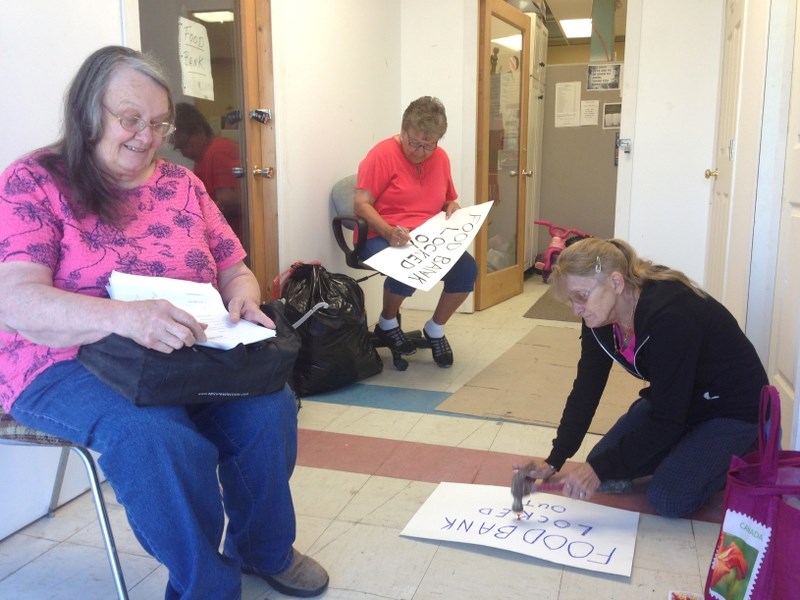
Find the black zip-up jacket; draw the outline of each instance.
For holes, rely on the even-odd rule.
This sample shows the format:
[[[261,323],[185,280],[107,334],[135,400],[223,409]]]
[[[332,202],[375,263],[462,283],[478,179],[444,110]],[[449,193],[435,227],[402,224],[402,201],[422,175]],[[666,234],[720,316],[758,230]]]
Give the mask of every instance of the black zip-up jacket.
[[[633,365],[616,351],[612,324],[592,329],[583,324],[581,336],[581,353],[576,378],[566,404],[547,462],[558,469],[577,451],[589,427],[608,379],[613,359],[635,376],[649,383],[639,394],[651,402],[650,418],[642,428],[622,438],[619,444],[589,461],[601,481],[608,479],[625,479],[639,476],[641,467],[676,444],[694,425],[715,418],[728,418],[757,423],[760,392],[768,379],[757,353],[729,311],[710,296],[702,298],[679,281],[650,281],[644,285],[634,313],[635,351]]]

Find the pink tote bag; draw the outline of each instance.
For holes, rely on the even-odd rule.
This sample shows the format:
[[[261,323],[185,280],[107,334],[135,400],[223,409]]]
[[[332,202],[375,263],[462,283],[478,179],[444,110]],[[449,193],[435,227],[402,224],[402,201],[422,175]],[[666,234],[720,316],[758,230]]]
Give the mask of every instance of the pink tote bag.
[[[758,450],[743,457],[733,457],[728,473],[725,497],[725,512],[717,544],[709,570],[705,588],[705,600],[797,600],[800,596],[800,451],[780,451],[780,400],[777,390],[768,384],[762,389]]]

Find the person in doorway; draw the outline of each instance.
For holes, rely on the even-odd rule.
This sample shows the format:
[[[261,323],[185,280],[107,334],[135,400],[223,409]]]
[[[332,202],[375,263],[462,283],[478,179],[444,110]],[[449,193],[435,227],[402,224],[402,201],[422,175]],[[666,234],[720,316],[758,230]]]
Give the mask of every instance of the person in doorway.
[[[368,237],[362,258],[366,259],[391,245],[400,246],[410,243],[410,232],[443,210],[448,218],[459,206],[447,154],[438,144],[448,127],[444,105],[436,98],[425,96],[412,101],[403,113],[400,133],[382,141],[372,148],[359,165],[356,185],[354,212],[365,219],[369,225]],[[431,348],[434,361],[439,367],[450,367],[453,363],[453,352],[444,332],[444,326],[473,289],[477,273],[477,266],[472,256],[465,252],[443,279],[444,289],[433,315],[424,325],[423,333]],[[414,293],[414,288],[387,277],[384,284],[383,307],[374,334],[391,349],[405,355],[415,354],[416,347],[403,331],[398,320],[399,310],[403,301]]]
[[[548,458],[534,460],[528,477],[546,479],[559,470],[581,445],[602,395],[613,361],[649,384],[627,411],[589,453],[587,460],[564,474],[564,495],[587,500],[596,492],[617,492],[631,489],[633,479],[650,476],[647,492],[650,503],[662,516],[679,517],[695,511],[714,493],[724,488],[731,456],[745,454],[754,448],[758,432],[760,391],[768,380],[758,354],[728,310],[678,271],[643,260],[624,240],[587,238],[563,250],[550,278],[557,294],[571,305],[575,315],[582,318],[581,353],[576,376]]]
[[[234,169],[240,167],[239,149],[237,144],[227,137],[215,135],[213,129],[204,115],[193,105],[186,103],[177,103],[175,107],[175,131],[171,139],[174,148],[187,158],[194,161],[194,172],[204,184],[207,192],[218,206],[236,234],[241,240],[242,230],[242,212],[239,181],[234,174]]]
[[[255,573],[287,596],[312,596],[324,592],[329,575],[314,560],[294,550],[296,520],[289,484],[297,453],[297,402],[290,387],[267,395],[199,405],[138,407],[94,376],[76,358],[80,346],[116,333],[163,354],[206,340],[205,325],[165,300],[117,301],[109,299],[106,289],[112,270],[213,284],[219,291],[232,320],[246,319],[271,328],[275,326],[259,308],[261,293],[255,276],[244,264],[245,251],[198,178],[187,169],[156,157],[157,149],[174,128],[174,106],[165,77],[152,58],[123,46],[101,47],[84,61],[67,92],[63,137],[51,147],[36,150],[12,163],[0,176],[0,401],[4,410],[21,423],[93,449],[141,545],[170,571],[165,598],[241,599],[241,572]]]

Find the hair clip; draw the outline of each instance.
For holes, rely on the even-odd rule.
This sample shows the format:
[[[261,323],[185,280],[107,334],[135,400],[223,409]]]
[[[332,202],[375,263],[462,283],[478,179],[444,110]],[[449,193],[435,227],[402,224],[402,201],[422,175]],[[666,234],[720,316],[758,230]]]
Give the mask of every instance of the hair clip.
[[[600,255],[596,256],[595,271],[597,273],[601,273],[602,269],[602,267],[601,260],[599,256]]]

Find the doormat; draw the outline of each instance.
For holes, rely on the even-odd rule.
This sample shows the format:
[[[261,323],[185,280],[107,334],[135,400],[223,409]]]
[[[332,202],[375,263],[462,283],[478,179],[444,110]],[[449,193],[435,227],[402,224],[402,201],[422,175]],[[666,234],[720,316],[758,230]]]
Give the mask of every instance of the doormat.
[[[536,326],[530,333],[484,369],[436,408],[440,411],[554,427],[558,426],[569,393],[575,378],[580,351],[579,330],[566,327]],[[645,382],[633,377],[615,363],[589,431],[596,434],[605,434],[609,429],[639,396],[639,390],[646,386]]]
[[[568,305],[557,299],[551,288],[548,288],[544,294],[537,300],[525,314],[524,317],[534,319],[540,319],[571,322],[580,322],[581,318],[576,316],[572,311]]]

